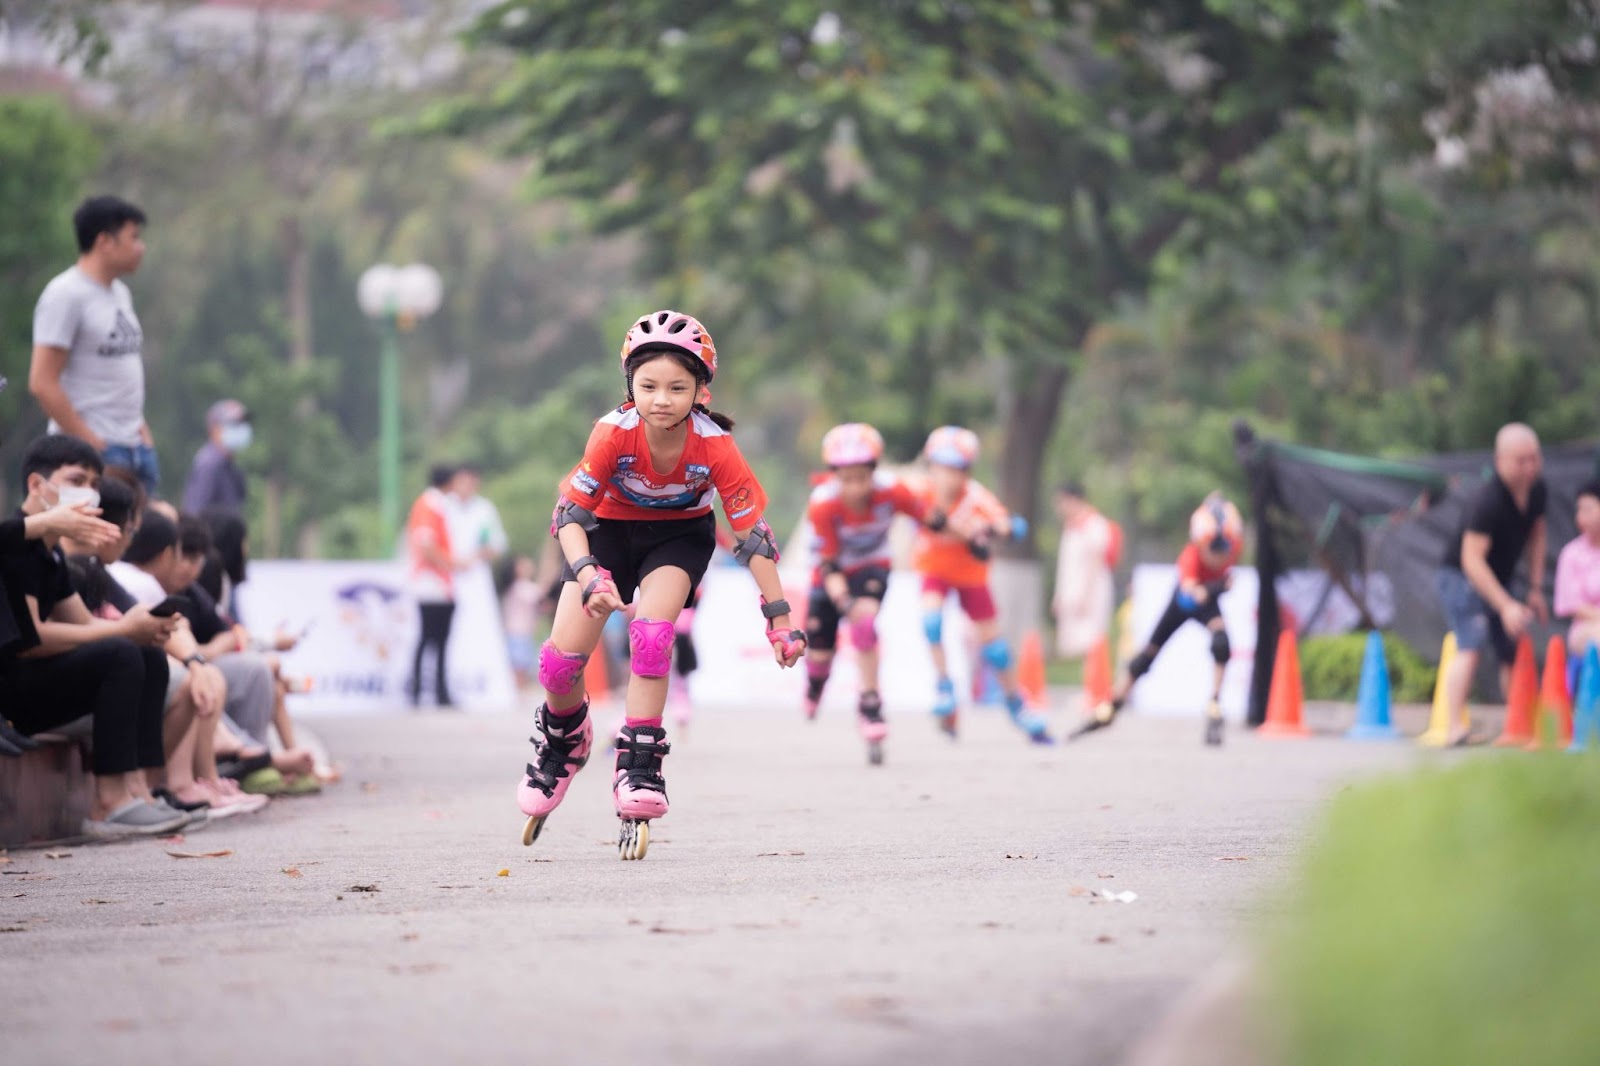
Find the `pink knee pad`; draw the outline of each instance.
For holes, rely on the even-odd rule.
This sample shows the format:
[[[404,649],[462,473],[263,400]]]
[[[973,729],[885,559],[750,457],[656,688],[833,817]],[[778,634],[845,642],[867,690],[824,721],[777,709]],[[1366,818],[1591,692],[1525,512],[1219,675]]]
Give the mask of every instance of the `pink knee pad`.
[[[586,655],[565,653],[559,650],[552,641],[547,641],[541,646],[538,677],[541,685],[552,695],[565,695],[572,692],[582,674],[588,659]]]
[[[674,626],[671,622],[637,618],[629,624],[628,630],[631,650],[631,667],[634,674],[646,678],[661,678],[669,675],[671,664],[671,655],[675,635]]]
[[[875,616],[869,616],[864,618],[853,619],[849,624],[850,640],[857,651],[864,652],[874,651],[878,645],[878,635],[875,623]]]

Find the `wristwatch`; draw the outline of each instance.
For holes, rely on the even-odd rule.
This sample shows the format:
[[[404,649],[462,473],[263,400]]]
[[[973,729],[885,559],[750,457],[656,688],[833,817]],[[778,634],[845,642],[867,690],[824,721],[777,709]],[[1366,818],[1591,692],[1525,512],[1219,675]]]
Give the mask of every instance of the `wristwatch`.
[[[195,652],[183,660],[184,666],[189,666],[197,664],[202,665],[208,665],[209,661],[206,656],[199,652]]]

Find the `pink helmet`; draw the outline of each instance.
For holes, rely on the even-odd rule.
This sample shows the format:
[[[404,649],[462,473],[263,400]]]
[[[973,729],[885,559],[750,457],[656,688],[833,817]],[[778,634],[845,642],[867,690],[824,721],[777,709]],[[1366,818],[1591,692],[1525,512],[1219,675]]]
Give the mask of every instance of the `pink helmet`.
[[[823,461],[828,467],[835,468],[848,466],[876,464],[881,458],[884,448],[884,442],[879,432],[873,427],[864,423],[847,423],[836,426],[825,434],[821,446]]]
[[[670,310],[662,310],[640,318],[627,332],[621,348],[621,357],[625,374],[627,360],[633,352],[646,349],[657,349],[681,351],[699,360],[705,366],[707,381],[713,379],[717,368],[717,356],[713,339],[698,320],[691,316]]]
[[[1193,514],[1190,521],[1190,540],[1197,546],[1217,554],[1227,553],[1243,536],[1243,523],[1241,515],[1236,506],[1219,493],[1212,493]]]
[[[935,464],[962,470],[968,469],[975,463],[979,448],[978,436],[970,430],[956,426],[942,426],[931,432],[924,449],[924,453],[928,460]]]

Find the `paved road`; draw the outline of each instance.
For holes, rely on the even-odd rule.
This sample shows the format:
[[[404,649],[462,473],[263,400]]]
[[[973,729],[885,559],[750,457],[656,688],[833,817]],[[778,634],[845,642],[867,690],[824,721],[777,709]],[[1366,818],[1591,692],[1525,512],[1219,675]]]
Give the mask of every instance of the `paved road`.
[[[1416,759],[1411,747],[1235,738],[1221,751],[1200,747],[1197,721],[1133,720],[1069,749],[1029,749],[998,715],[972,719],[959,746],[944,741],[927,721],[895,720],[886,767],[867,768],[850,724],[839,717],[811,725],[775,711],[702,714],[666,764],[674,807],[642,864],[618,861],[606,773],[596,759],[534,849],[522,849],[512,790],[526,754],[526,715],[324,719],[317,727],[348,768],[347,781],[322,797],[280,801],[255,819],[219,824],[180,843],[77,848],[64,859],[17,851],[0,871],[0,1040],[14,1063],[518,1063],[641,1061],[676,1063],[1114,1062],[1160,1018],[1186,985],[1247,940],[1288,869],[1316,807],[1345,780]],[[165,849],[234,851],[228,858],[170,859]],[[1101,888],[1138,893],[1132,904],[1091,900]]]

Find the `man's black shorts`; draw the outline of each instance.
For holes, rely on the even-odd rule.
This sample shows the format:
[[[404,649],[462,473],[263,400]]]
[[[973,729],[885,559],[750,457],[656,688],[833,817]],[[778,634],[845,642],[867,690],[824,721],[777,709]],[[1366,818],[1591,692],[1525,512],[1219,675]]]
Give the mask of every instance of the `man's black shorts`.
[[[715,517],[709,513],[698,518],[651,521],[597,519],[598,528],[588,533],[590,551],[611,574],[623,603],[630,603],[639,584],[648,574],[662,567],[676,567],[688,573],[691,585],[685,607],[692,606],[696,592],[715,549]],[[563,567],[562,581],[576,581],[570,567]]]
[[[836,606],[829,598],[823,583],[818,582],[811,588],[807,613],[807,645],[815,650],[830,651],[836,648],[837,634],[841,616]],[[864,566],[846,574],[850,595],[854,598],[869,598],[881,601],[886,591],[889,574],[886,568],[875,566]]]

